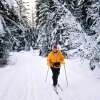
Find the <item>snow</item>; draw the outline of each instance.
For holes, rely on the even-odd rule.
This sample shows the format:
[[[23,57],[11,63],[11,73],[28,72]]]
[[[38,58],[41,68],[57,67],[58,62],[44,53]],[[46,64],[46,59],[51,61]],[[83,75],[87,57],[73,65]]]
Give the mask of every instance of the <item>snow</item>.
[[[17,4],[15,0],[6,0],[6,1],[10,8],[13,6],[17,6]]]
[[[2,24],[3,24],[3,18],[0,14],[0,34],[5,32]]]
[[[11,55],[9,59],[10,60],[9,65],[8,65],[5,67],[0,69],[0,100],[59,100],[58,96],[56,94],[53,90],[52,85],[52,80],[51,71],[49,68],[49,72],[48,76],[47,81],[46,83],[45,80],[48,68],[47,65],[46,58],[45,58],[38,56],[38,50],[34,51],[31,50],[30,52],[25,52],[23,51],[18,53],[14,52],[11,53],[10,55]],[[68,82],[69,83],[68,88],[66,82],[64,69],[63,65],[61,68],[61,72],[59,78],[59,83],[63,89],[63,91],[61,94],[61,96],[62,100],[99,100],[100,98],[100,93],[99,95],[100,87],[100,69],[98,68],[97,68],[93,71],[90,70],[88,66],[88,61],[86,60],[82,63],[79,58],[75,59],[71,59],[65,60],[66,64],[65,68],[66,67]]]

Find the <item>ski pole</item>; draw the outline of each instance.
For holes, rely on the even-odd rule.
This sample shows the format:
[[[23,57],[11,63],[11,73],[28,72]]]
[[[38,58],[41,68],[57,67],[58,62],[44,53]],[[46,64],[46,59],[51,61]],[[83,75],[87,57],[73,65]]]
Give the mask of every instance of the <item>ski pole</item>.
[[[66,71],[65,64],[64,64],[65,76],[67,84],[68,87],[68,82],[67,75]]]
[[[48,68],[45,80],[46,83],[47,80],[49,69],[50,68]]]

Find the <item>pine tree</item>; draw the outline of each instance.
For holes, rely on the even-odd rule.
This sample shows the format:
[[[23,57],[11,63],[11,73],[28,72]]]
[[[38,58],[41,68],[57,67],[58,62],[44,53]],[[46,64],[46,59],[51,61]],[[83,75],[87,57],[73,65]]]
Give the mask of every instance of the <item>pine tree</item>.
[[[58,3],[53,1],[48,3],[49,2],[43,2],[43,7],[42,5],[42,1],[40,2],[38,2],[37,7],[37,25],[38,33],[40,32],[39,36],[40,35],[42,37],[39,37],[40,39],[38,39],[41,45],[42,45],[41,49],[42,48],[40,53],[41,55],[45,55],[45,52],[47,56],[48,52],[47,51],[51,50],[52,46],[53,43],[56,42],[62,46],[63,47],[67,47],[65,48],[69,50],[70,48],[71,50],[70,33],[71,35],[70,31],[72,30],[69,29],[69,25],[66,25],[69,23],[66,23],[66,19],[67,21],[66,16],[67,12],[65,8],[64,8],[59,4]],[[69,43],[67,46],[65,43],[67,40]],[[65,20],[65,24],[64,22],[63,20]],[[43,16],[48,15],[45,17]],[[40,40],[41,38],[43,40]],[[72,27],[74,28],[73,25]],[[45,10],[46,8],[46,12]],[[70,47],[69,45],[70,43]],[[45,47],[45,51],[44,49]],[[47,19],[44,19],[45,18]]]
[[[88,0],[72,0],[68,1],[66,0],[66,4],[68,5],[64,5],[67,7],[65,8],[68,8],[80,23],[82,27],[88,36],[91,36],[96,34],[95,30],[91,29],[90,27],[94,24],[95,20],[92,16],[91,14],[90,16],[91,11],[92,11],[94,10],[90,8],[94,8],[92,6],[93,3],[97,3],[96,2],[95,0],[94,1]],[[90,9],[92,10],[89,10]]]
[[[52,18],[49,18],[53,16],[50,16],[51,11],[55,10],[55,8],[51,6],[55,5],[53,4],[55,3],[51,0],[46,1],[44,0],[40,0],[42,1],[37,1],[37,17],[36,15],[37,19],[36,21],[37,25],[37,29],[39,33],[39,37],[41,38],[42,36],[42,40],[41,41],[39,40],[41,43],[38,44],[41,44],[40,55],[45,55],[46,56],[51,48],[51,42],[50,44],[51,38],[50,40],[51,30],[53,29],[50,29],[52,20]]]
[[[10,5],[9,7],[9,5],[5,0],[1,0],[0,3],[0,29],[1,27],[0,32],[0,56],[1,54],[0,59],[2,64],[2,62],[5,63],[7,62],[8,54],[9,51],[15,50],[19,51],[24,50],[26,50],[24,49],[31,46],[27,44],[30,42],[28,41],[26,36],[30,33],[28,30],[29,26],[28,25],[27,18],[23,15],[24,16],[19,16],[19,10],[14,7],[12,4],[12,6]]]
[[[0,34],[0,67],[3,65],[7,64],[8,52],[9,46],[10,48],[9,42],[9,38],[10,38],[8,33],[4,30],[4,27],[6,27],[5,22],[2,16],[0,16],[0,27],[1,25]]]

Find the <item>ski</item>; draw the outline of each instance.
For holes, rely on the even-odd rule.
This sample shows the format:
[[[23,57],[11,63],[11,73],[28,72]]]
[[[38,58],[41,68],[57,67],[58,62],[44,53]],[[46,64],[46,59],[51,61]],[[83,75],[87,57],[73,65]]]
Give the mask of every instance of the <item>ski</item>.
[[[60,93],[61,92],[59,92],[57,87],[54,87],[54,91],[58,97],[60,99],[58,100],[62,100]]]
[[[54,90],[58,96],[59,93],[56,86],[55,88],[54,86]]]
[[[63,92],[63,90],[61,86],[59,85],[61,84],[58,84],[58,88]]]

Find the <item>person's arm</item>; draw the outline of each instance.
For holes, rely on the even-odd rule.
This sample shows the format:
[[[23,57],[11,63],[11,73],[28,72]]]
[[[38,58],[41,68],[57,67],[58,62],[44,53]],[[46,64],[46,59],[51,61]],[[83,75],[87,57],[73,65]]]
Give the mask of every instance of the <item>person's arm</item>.
[[[59,60],[61,60],[61,64],[65,64],[64,59],[64,57],[62,53],[60,52],[61,59]]]
[[[51,59],[50,53],[47,58],[47,64],[50,68],[51,64],[52,66]]]

